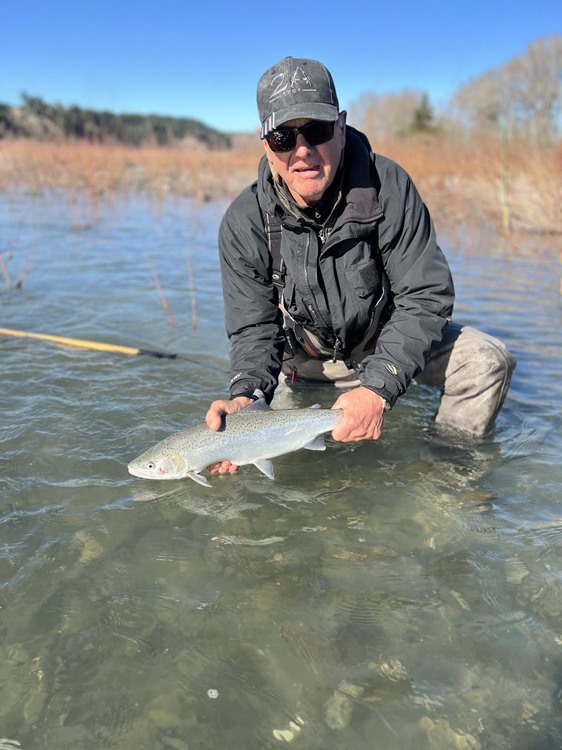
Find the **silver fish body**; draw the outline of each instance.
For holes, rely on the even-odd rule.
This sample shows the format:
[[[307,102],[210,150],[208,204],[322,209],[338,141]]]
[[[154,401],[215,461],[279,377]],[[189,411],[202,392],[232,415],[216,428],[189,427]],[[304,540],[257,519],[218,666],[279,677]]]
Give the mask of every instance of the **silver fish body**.
[[[274,478],[273,468],[270,459],[302,448],[321,450],[325,449],[323,434],[332,430],[342,416],[342,410],[324,409],[317,408],[277,410],[269,408],[262,399],[234,414],[224,415],[221,429],[215,432],[203,423],[173,434],[142,454],[128,465],[128,471],[134,476],[159,480],[189,478],[205,486],[211,485],[199,472],[218,461],[228,460],[239,466],[253,464],[268,477]]]

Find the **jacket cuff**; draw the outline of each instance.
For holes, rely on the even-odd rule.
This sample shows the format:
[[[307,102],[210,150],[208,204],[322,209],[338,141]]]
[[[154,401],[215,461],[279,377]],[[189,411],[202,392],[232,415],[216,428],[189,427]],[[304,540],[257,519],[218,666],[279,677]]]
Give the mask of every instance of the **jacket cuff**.
[[[242,396],[250,398],[254,400],[263,399],[268,403],[270,403],[265,393],[259,388],[254,388],[248,387],[246,388],[241,388],[240,390],[232,389],[230,395],[231,399]]]

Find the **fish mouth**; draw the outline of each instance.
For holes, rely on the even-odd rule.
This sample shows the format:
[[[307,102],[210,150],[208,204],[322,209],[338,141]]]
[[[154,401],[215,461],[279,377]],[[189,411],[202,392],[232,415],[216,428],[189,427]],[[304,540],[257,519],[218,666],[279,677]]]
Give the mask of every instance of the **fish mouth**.
[[[145,470],[140,467],[134,466],[133,464],[129,464],[127,467],[128,472],[132,475],[140,478],[151,479],[158,479],[159,477],[152,472]]]
[[[187,461],[179,454],[173,454],[163,459],[158,461],[151,459],[146,460],[153,464],[151,468],[146,468],[142,461],[136,460],[129,463],[127,467],[129,473],[140,478],[158,480],[182,479],[189,470],[187,465]]]

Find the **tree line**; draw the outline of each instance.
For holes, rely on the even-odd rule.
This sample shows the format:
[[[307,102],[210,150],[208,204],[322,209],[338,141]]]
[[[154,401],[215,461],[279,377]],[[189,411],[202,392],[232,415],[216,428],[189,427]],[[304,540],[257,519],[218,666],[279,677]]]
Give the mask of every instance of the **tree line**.
[[[427,93],[410,90],[389,94],[366,93],[350,106],[350,122],[368,133],[372,138],[405,137],[421,133],[431,133],[443,137],[449,134],[489,132],[504,137],[523,137],[539,143],[553,142],[560,138],[562,105],[562,34],[536,39],[527,50],[499,67],[470,80],[459,88],[439,113],[435,112]],[[233,142],[229,135],[213,129],[194,119],[154,115],[122,114],[49,104],[38,97],[23,93],[21,106],[15,107],[0,103],[0,138],[11,135],[47,139],[82,139],[98,142],[122,143],[138,146],[153,144],[163,146],[181,143],[212,148],[230,148]]]
[[[437,133],[443,135],[453,132],[471,133],[485,131],[497,134],[523,137],[541,143],[557,141],[561,136],[562,90],[562,34],[541,38],[530,44],[524,53],[513,58],[503,65],[470,80],[456,91],[440,113],[436,113],[429,100],[427,93],[409,90],[388,94],[366,93],[350,107],[350,119],[375,137],[403,137],[418,133]]]
[[[13,136],[27,137],[45,140],[77,139],[101,143],[120,143],[134,146],[151,145],[166,146],[185,142],[209,148],[228,148],[232,145],[230,136],[207,126],[198,120],[187,118],[177,118],[158,115],[119,114],[108,111],[99,111],[73,106],[66,107],[59,104],[49,104],[39,97],[23,93],[21,97],[21,106],[15,107],[0,102],[0,137]]]

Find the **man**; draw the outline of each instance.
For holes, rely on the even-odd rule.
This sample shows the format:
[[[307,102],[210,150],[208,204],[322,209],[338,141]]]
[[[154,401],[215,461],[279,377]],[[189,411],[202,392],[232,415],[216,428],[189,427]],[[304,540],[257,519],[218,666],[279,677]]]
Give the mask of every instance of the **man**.
[[[450,322],[455,292],[447,263],[438,246],[431,218],[408,174],[393,161],[372,152],[366,136],[346,124],[346,112],[340,112],[332,75],[319,61],[286,57],[263,74],[258,84],[257,98],[264,152],[256,182],[234,200],[221,222],[219,241],[226,327],[231,344],[230,400],[213,401],[205,418],[212,429],[219,429],[222,415],[240,410],[262,395],[270,402],[282,372],[288,386],[328,383],[346,388],[332,406],[343,409],[343,417],[332,433],[334,440],[349,441],[380,438],[384,416],[413,381],[438,386],[443,392],[435,422],[482,436],[494,421],[508,388],[515,361],[502,342],[479,331]],[[235,472],[237,467],[226,460],[209,468],[213,472]]]

